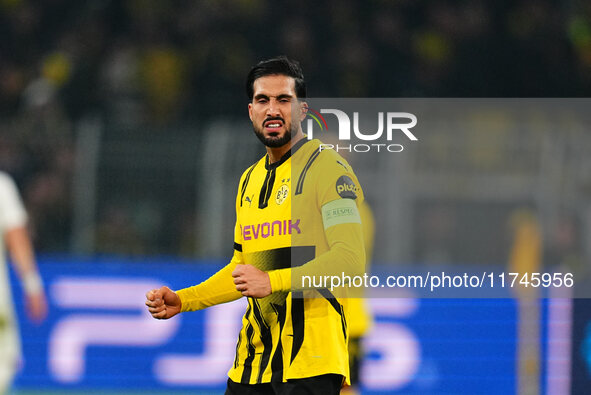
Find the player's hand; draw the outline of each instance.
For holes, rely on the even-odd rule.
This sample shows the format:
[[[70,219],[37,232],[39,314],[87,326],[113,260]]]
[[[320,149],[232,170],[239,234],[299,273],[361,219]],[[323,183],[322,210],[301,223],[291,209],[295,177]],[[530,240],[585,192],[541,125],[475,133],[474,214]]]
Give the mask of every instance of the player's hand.
[[[180,313],[182,304],[178,295],[167,287],[164,286],[158,289],[154,289],[146,293],[146,297],[147,299],[145,303],[152,316],[157,319],[168,319]]]
[[[38,324],[45,320],[48,310],[47,302],[45,296],[44,292],[37,292],[30,294],[26,294],[26,304],[27,314],[30,320]]]
[[[270,295],[272,290],[269,275],[265,272],[251,265],[239,264],[235,269],[232,274],[236,288],[239,291],[245,296],[260,298]]]

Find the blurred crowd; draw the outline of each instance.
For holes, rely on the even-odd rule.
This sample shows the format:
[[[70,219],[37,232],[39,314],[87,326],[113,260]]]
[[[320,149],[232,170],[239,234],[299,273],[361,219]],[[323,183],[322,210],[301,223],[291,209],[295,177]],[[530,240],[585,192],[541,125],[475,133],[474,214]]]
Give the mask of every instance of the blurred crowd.
[[[108,119],[110,124],[140,129],[146,125],[172,125],[189,122],[201,122],[218,117],[245,118],[244,78],[252,63],[281,53],[299,59],[305,70],[311,97],[388,97],[585,97],[591,90],[591,3],[580,1],[527,0],[495,1],[334,0],[318,2],[275,2],[260,0],[204,0],[200,1],[114,0],[85,1],[77,0],[0,0],[0,123],[0,168],[15,176],[28,207],[37,248],[42,251],[69,251],[71,236],[71,187],[74,168],[76,124],[89,113]],[[100,234],[113,235],[108,229],[124,230],[117,222],[129,225],[130,212],[121,207],[112,207],[98,217]],[[128,252],[154,251],[154,240],[143,240],[139,229],[117,238],[130,239]],[[104,251],[111,252],[106,241]]]

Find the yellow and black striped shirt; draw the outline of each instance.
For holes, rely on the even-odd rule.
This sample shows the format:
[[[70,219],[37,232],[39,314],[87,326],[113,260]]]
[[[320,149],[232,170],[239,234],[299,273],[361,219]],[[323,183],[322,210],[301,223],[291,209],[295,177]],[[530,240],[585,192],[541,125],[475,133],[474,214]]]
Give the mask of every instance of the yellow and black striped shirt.
[[[247,169],[241,177],[236,202],[237,219],[235,228],[234,255],[229,264],[203,283],[177,292],[181,299],[183,311],[192,311],[237,299],[243,296],[235,288],[231,274],[237,264],[251,264],[269,273],[273,293],[265,298],[249,298],[237,344],[235,361],[229,372],[230,380],[247,384],[274,382],[332,373],[343,375],[348,383],[349,372],[347,346],[348,337],[346,311],[347,300],[325,289],[304,288],[300,285],[302,276],[313,274],[359,273],[363,271],[365,260],[362,231],[357,207],[363,200],[363,194],[356,176],[346,161],[333,150],[320,150],[320,141],[301,139],[280,161],[270,164],[267,155]]]

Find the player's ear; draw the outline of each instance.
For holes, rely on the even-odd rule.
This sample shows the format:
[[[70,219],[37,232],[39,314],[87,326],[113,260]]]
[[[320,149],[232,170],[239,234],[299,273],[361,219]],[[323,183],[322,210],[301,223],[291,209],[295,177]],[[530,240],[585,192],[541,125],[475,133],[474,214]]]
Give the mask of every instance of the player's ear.
[[[307,102],[303,101],[300,101],[299,103],[300,115],[300,122],[302,122],[306,117],[308,110],[308,106]]]
[[[248,106],[249,117],[252,122],[253,117],[252,116],[252,103],[249,103]]]

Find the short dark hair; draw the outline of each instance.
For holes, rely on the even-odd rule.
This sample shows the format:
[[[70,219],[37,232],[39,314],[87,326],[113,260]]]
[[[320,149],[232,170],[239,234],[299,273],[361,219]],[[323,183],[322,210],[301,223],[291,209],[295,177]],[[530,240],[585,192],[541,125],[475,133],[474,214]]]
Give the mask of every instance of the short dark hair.
[[[283,75],[294,78],[295,82],[295,91],[298,98],[306,98],[306,86],[302,70],[300,66],[299,62],[290,59],[285,56],[279,56],[271,59],[261,61],[251,69],[247,77],[246,84],[246,92],[249,99],[252,100],[254,93],[254,81],[259,78],[270,75]]]

